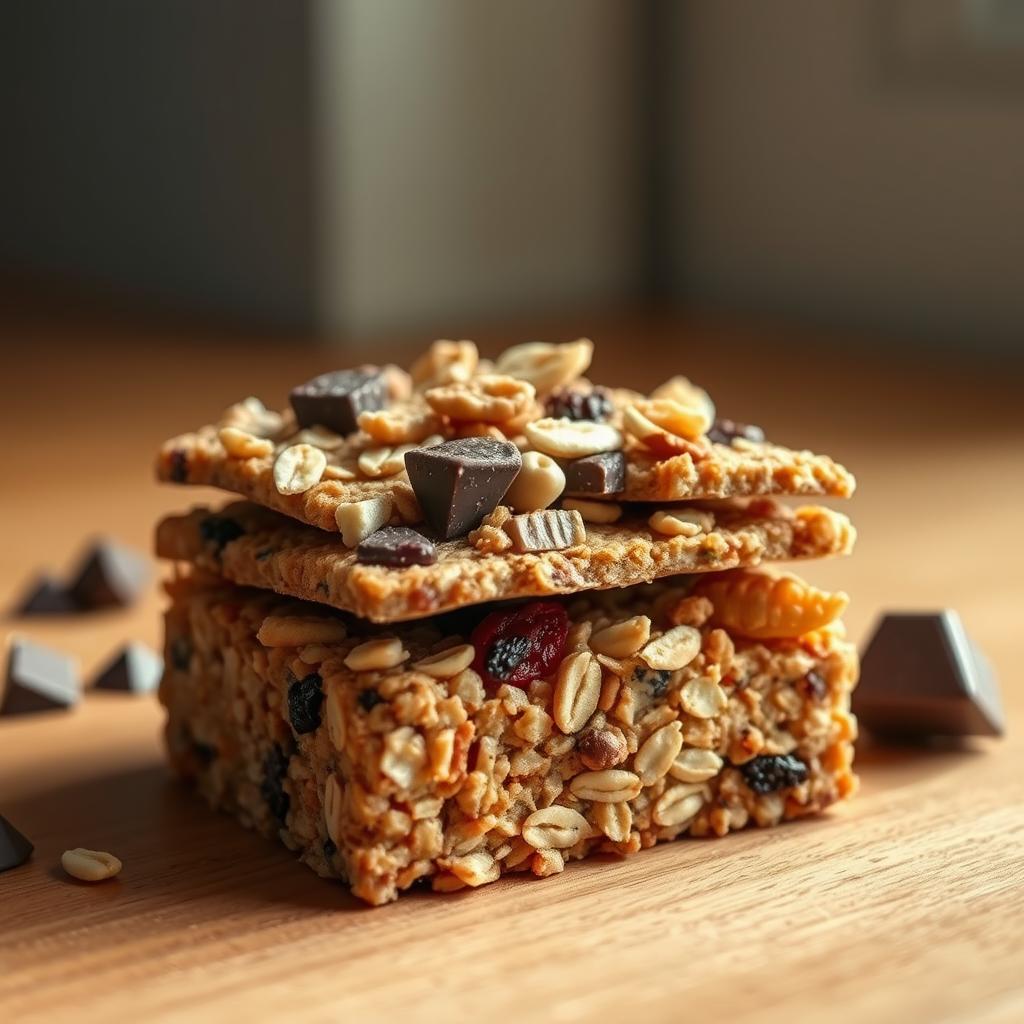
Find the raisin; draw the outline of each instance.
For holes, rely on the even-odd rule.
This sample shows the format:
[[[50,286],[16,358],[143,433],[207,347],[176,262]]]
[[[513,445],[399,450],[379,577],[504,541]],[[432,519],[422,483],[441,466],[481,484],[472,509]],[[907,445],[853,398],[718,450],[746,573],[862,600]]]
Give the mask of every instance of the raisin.
[[[191,744],[192,751],[201,765],[207,766],[213,762],[218,755],[217,749],[209,744],[194,739]]]
[[[323,844],[323,855],[326,861],[329,863],[337,851],[337,845],[328,837]]]
[[[549,676],[562,658],[569,629],[568,615],[560,604],[550,601],[534,601],[514,609],[496,611],[485,617],[474,630],[471,639],[476,652],[473,667],[481,676],[487,689],[492,693],[503,683],[520,685]]]
[[[368,712],[377,705],[383,702],[383,698],[379,694],[376,689],[370,688],[361,690],[357,699],[360,707],[364,710]]]
[[[554,392],[547,400],[545,410],[547,415],[554,418],[566,418],[576,421],[604,421],[610,418],[613,411],[613,406],[606,388],[595,387],[588,392],[579,388],[563,389]]]
[[[170,459],[170,468],[169,475],[172,482],[179,483],[183,483],[187,482],[188,472],[188,462],[186,453],[180,449],[176,449],[171,452]]]
[[[822,700],[828,692],[828,685],[824,678],[815,670],[810,670],[800,682],[800,686],[806,695],[810,696],[817,700]]]
[[[288,766],[288,757],[276,743],[268,752],[263,762],[263,778],[260,789],[261,794],[272,816],[283,825],[287,816],[291,800],[283,788]]]
[[[289,714],[292,726],[296,733],[300,735],[315,731],[321,723],[320,709],[323,700],[322,679],[320,675],[314,672],[292,683],[288,690],[288,700]]]
[[[639,668],[633,673],[632,682],[648,686],[651,696],[658,697],[663,695],[667,689],[673,673],[667,670],[656,670]]]
[[[708,439],[714,443],[731,444],[734,439],[739,438],[758,443],[764,442],[765,438],[764,431],[758,426],[739,422],[725,418],[718,418],[707,432]]]
[[[172,641],[170,647],[170,653],[172,665],[176,670],[183,671],[188,671],[192,652],[192,646],[189,638],[182,636],[178,636]]]
[[[215,553],[219,556],[227,544],[243,535],[245,531],[241,525],[232,519],[222,516],[211,515],[202,519],[199,525],[200,537],[204,544],[212,547]]]
[[[749,788],[758,794],[765,794],[796,786],[806,780],[808,772],[806,765],[793,755],[763,755],[752,759],[739,767]]]

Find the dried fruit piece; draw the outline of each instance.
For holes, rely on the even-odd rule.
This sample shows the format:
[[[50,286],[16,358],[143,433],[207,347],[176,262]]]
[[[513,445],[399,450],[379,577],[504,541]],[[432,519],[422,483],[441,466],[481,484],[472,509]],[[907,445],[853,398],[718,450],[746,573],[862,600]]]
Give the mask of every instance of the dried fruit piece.
[[[326,454],[320,449],[308,444],[298,444],[287,447],[278,455],[273,468],[273,477],[276,489],[282,495],[302,494],[320,481],[327,464]]]
[[[399,526],[385,526],[371,534],[357,545],[357,558],[360,563],[399,567],[414,565],[433,565],[437,558],[436,548],[432,541],[411,528]]]
[[[561,550],[581,544],[586,540],[586,529],[579,511],[545,509],[512,517],[503,527],[517,550],[522,553],[555,550]]]
[[[593,355],[593,343],[587,339],[579,339],[573,342],[558,344],[539,342],[531,342],[514,346],[504,351],[497,359],[495,365],[496,371],[531,383],[539,394],[546,394],[569,383],[587,371]]]
[[[839,617],[848,605],[849,597],[843,592],[830,593],[817,589],[791,574],[770,574],[765,571],[737,570],[700,580],[694,588],[693,594],[708,597],[714,606],[711,622],[732,632],[753,639],[793,638],[824,627]]]
[[[314,672],[292,683],[288,690],[288,699],[289,717],[294,731],[301,735],[315,731],[321,723],[320,707],[323,701],[322,679],[320,675]]]
[[[739,422],[725,418],[715,419],[712,426],[707,432],[708,440],[714,443],[730,444],[738,438],[754,443],[762,443],[766,440],[764,431],[758,426]]]
[[[572,420],[588,420],[598,422],[604,422],[610,418],[614,408],[607,389],[598,386],[587,389],[577,387],[557,390],[546,400],[545,409],[547,416],[554,418],[566,418]]]
[[[623,447],[623,435],[610,424],[587,421],[575,421],[565,418],[558,419],[547,417],[526,424],[523,431],[532,448],[554,457],[564,459],[577,459],[604,452],[617,451]]]
[[[345,436],[356,430],[359,414],[364,411],[382,409],[388,402],[387,383],[379,368],[367,365],[358,368],[325,373],[293,389],[290,399],[299,427],[323,426]]]
[[[565,474],[557,462],[545,454],[538,452],[525,452],[522,457],[522,467],[504,496],[504,501],[518,512],[528,512],[548,508],[561,494],[565,485]]]
[[[483,678],[485,686],[492,692],[503,683],[518,685],[549,676],[561,660],[566,644],[569,626],[568,616],[561,604],[548,601],[533,601],[516,609],[496,611],[484,618],[472,633],[471,641],[477,653],[472,667]],[[494,654],[496,646],[503,652]]]
[[[808,773],[807,766],[794,755],[765,755],[754,758],[739,767],[747,784],[754,792],[762,795],[798,785],[806,780]]]
[[[563,463],[566,480],[564,492],[567,496],[598,496],[613,495],[622,491],[625,486],[625,457],[621,451],[599,453]]]

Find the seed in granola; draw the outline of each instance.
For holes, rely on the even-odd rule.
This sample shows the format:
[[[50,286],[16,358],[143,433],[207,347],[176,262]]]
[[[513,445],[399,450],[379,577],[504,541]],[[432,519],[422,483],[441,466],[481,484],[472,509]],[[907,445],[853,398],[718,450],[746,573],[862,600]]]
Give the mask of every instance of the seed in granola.
[[[545,404],[546,415],[555,419],[562,418],[573,420],[587,420],[599,422],[608,421],[613,411],[613,406],[607,389],[599,386],[587,389],[576,387],[558,389],[550,395]]]
[[[116,876],[122,870],[122,862],[115,856],[104,851],[94,851],[82,848],[63,851],[61,859],[62,868],[71,876],[82,881],[97,882]]]
[[[794,787],[805,781],[809,775],[806,764],[792,754],[786,755],[765,755],[754,758],[740,766],[740,770],[749,788],[758,794],[767,794],[783,789]]]
[[[353,369],[336,371],[323,374],[293,389],[290,399],[299,427],[323,426],[344,436],[357,430],[357,419],[360,412],[385,408],[388,400],[386,379],[378,367],[368,365]]]
[[[618,494],[625,488],[625,457],[621,451],[594,454],[563,463],[566,479],[564,494],[568,496],[604,496]]]
[[[272,468],[275,487],[281,495],[302,494],[321,481],[327,462],[326,455],[322,450],[307,444],[296,444],[285,448],[277,457]]]
[[[568,616],[563,606],[553,601],[533,601],[514,609],[496,611],[484,618],[473,631],[471,641],[476,652],[473,668],[483,678],[486,689],[493,693],[503,682],[518,685],[549,676],[561,660],[566,644],[569,628]],[[492,674],[487,667],[493,649],[498,643],[516,637],[525,639],[528,645],[524,654],[504,677]]]
[[[764,431],[758,426],[743,423],[726,418],[717,418],[707,433],[708,439],[714,443],[729,445],[736,439],[740,438],[753,443],[762,443],[766,440]]]
[[[445,539],[462,536],[479,526],[483,518],[494,510],[522,467],[522,458],[518,448],[513,444],[484,437],[474,437],[449,442],[429,448],[410,451],[405,458],[408,474],[425,519]]]
[[[295,732],[301,735],[315,731],[319,727],[321,720],[320,708],[323,701],[322,679],[320,675],[314,672],[292,683],[288,690],[288,704],[290,721]]]
[[[504,496],[504,501],[518,512],[529,512],[548,508],[561,494],[565,484],[564,472],[556,461],[540,452],[527,452],[522,455],[522,467]]]
[[[199,524],[199,533],[201,541],[212,548],[214,553],[219,556],[227,544],[244,535],[245,530],[238,522],[226,516],[211,515],[203,518]]]
[[[357,698],[357,702],[362,710],[368,712],[384,700],[376,689],[372,688],[365,688],[360,691]]]
[[[356,549],[359,563],[397,567],[412,565],[430,565],[435,563],[437,558],[436,548],[432,541],[413,529],[402,526],[384,526],[371,534],[359,543]]]
[[[263,776],[260,789],[263,798],[271,814],[280,824],[284,824],[290,805],[290,797],[284,789],[284,783],[287,773],[289,758],[279,746],[274,744],[263,759]]]
[[[619,732],[608,730],[589,728],[581,733],[577,740],[576,748],[584,765],[593,771],[599,771],[616,766],[624,761],[628,755],[628,748],[624,736]]]

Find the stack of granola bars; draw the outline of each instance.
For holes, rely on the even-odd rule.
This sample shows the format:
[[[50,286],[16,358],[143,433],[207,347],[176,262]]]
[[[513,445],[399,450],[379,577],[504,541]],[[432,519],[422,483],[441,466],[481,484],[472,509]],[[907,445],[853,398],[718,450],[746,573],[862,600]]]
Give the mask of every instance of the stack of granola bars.
[[[471,342],[436,342],[410,369],[370,366],[329,373],[293,388],[289,411],[273,413],[252,397],[228,409],[217,423],[167,441],[157,463],[161,480],[220,487],[246,500],[168,518],[158,526],[157,554],[178,563],[166,618],[166,672],[161,687],[171,764],[215,806],[284,843],[320,875],[345,879],[360,898],[379,905],[419,882],[443,892],[483,884],[511,871],[546,876],[595,851],[627,854],[681,835],[720,836],[749,824],[771,825],[820,810],[853,791],[851,694],[858,662],[838,620],[848,600],[763,564],[849,553],[856,535],[846,516],[823,507],[784,505],[777,495],[849,496],[854,478],[829,458],[770,444],[757,428],[717,417],[710,396],[681,375],[646,395],[589,382],[590,341],[523,344],[486,363]]]

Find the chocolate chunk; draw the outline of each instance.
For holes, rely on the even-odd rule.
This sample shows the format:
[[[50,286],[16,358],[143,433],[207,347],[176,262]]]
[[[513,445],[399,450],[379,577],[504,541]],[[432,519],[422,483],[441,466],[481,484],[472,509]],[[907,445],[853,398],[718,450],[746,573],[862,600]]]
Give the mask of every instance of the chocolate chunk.
[[[16,715],[56,709],[67,709],[77,703],[80,689],[78,676],[74,660],[64,654],[23,639],[17,639],[12,642],[8,661],[6,685],[0,705],[0,715]]]
[[[382,703],[383,699],[376,689],[368,688],[360,691],[357,698],[360,708],[365,711],[369,711],[378,704]]]
[[[130,605],[139,597],[151,574],[151,565],[148,559],[133,549],[108,540],[100,540],[87,552],[69,589],[70,594],[81,609],[87,610]]]
[[[764,431],[758,426],[746,424],[725,418],[717,418],[707,433],[708,439],[714,443],[731,444],[734,439],[739,438],[758,443],[764,442],[765,438]]]
[[[291,390],[290,401],[300,427],[323,426],[343,436],[357,430],[357,418],[361,412],[383,409],[387,404],[388,399],[386,378],[376,366],[363,366],[358,368],[325,373]]]
[[[211,515],[202,519],[199,524],[199,532],[202,542],[213,550],[215,554],[219,557],[226,545],[232,541],[244,535],[245,530],[238,522],[226,516]]]
[[[494,510],[522,467],[522,456],[514,444],[485,437],[473,437],[414,450],[406,454],[405,462],[410,480],[426,520],[444,540],[462,536],[479,526],[483,518]]]
[[[625,458],[621,450],[593,455],[561,463],[566,477],[566,485],[563,493],[567,496],[594,496],[613,495],[622,491],[625,486]]]
[[[324,697],[322,689],[322,677],[317,673],[313,672],[289,685],[288,694],[289,717],[294,731],[300,735],[311,733],[321,725],[321,707]]]
[[[754,758],[740,766],[740,770],[749,788],[758,794],[766,794],[798,785],[807,778],[807,766],[793,755],[765,755]]]
[[[15,614],[22,615],[53,614],[67,614],[77,610],[75,602],[62,583],[48,574],[42,574],[34,580],[16,607]]]
[[[990,665],[969,639],[957,614],[949,609],[930,613],[889,613],[883,617],[863,654],[860,681],[852,699],[852,707],[862,725],[875,734],[898,738],[923,739],[933,737],[1002,736],[1006,727],[998,685]]]
[[[171,451],[169,476],[171,481],[177,483],[183,483],[187,482],[188,474],[188,459],[185,451],[178,449]]]
[[[284,824],[290,805],[290,797],[284,789],[284,783],[287,773],[289,758],[276,743],[268,752],[263,762],[263,777],[260,789],[261,794],[271,814],[279,823]]]
[[[435,563],[437,555],[434,543],[416,531],[407,527],[385,526],[362,541],[357,547],[357,560],[363,563],[398,567],[412,565],[430,565]]]
[[[0,815],[0,872],[16,867],[26,862],[30,857],[34,849],[33,844],[6,819]]]
[[[158,687],[163,671],[163,658],[144,643],[132,642],[125,646],[105,668],[96,677],[93,684],[95,689],[139,694],[151,693]]]
[[[590,390],[575,388],[561,389],[550,395],[545,404],[545,412],[548,417],[557,418],[567,418],[574,421],[593,421],[602,422],[608,420],[614,409],[607,390],[597,385]]]

